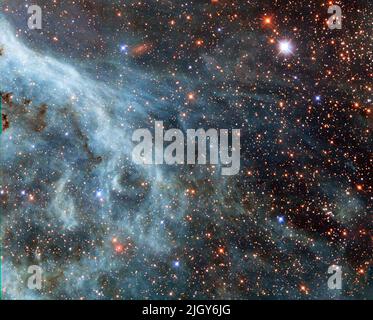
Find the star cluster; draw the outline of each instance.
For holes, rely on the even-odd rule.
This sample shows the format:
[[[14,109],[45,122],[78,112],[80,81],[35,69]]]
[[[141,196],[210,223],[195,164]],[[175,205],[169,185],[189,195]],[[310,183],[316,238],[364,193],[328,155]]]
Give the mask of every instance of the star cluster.
[[[254,0],[143,1],[105,0],[36,0],[43,11],[42,30],[29,30],[27,26],[27,7],[36,1],[3,0],[0,18],[0,88],[3,103],[0,165],[1,237],[3,249],[3,295],[9,299],[253,299],[264,298],[287,299],[368,299],[373,297],[372,125],[373,51],[373,5],[370,0],[338,1],[343,13],[342,30],[331,30],[328,26],[328,1]],[[137,166],[131,160],[131,134],[137,128],[154,128],[154,121],[164,121],[166,128],[229,128],[241,129],[241,172],[231,177],[221,176],[217,166]],[[43,270],[43,288],[37,292],[26,287],[29,265],[40,265]],[[343,290],[328,290],[328,268],[337,264],[343,269]]]

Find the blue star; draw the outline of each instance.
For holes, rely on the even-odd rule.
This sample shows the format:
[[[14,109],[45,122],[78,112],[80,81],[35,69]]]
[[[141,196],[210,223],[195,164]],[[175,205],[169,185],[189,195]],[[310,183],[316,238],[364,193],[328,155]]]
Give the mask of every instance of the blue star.
[[[102,197],[102,191],[100,190],[99,189],[96,193],[97,198],[98,197]]]
[[[278,215],[277,220],[279,224],[284,224],[285,222],[285,218],[283,216],[279,216]]]
[[[121,53],[128,54],[128,46],[124,44],[120,46],[120,49]]]

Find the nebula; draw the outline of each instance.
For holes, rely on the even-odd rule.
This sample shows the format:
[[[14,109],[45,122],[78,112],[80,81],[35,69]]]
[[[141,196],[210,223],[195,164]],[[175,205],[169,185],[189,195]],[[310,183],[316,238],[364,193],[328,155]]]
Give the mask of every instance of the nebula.
[[[3,299],[334,299],[371,299],[373,295],[373,241],[371,156],[372,152],[372,93],[373,57],[371,1],[342,4],[343,26],[341,30],[328,30],[328,7],[318,1],[307,1],[307,6],[299,6],[291,1],[159,1],[35,1],[42,9],[42,30],[30,30],[27,25],[29,1],[3,0],[0,16],[0,85],[3,129],[0,136],[2,280]],[[186,135],[187,130],[226,128],[240,130],[240,169],[237,175],[223,176],[220,164],[141,165],[132,160],[133,134],[138,128],[153,131],[157,121],[163,121],[165,128],[175,128]],[[335,290],[328,287],[329,267],[341,266],[343,287]],[[43,272],[41,289],[29,289],[29,266],[39,266]]]

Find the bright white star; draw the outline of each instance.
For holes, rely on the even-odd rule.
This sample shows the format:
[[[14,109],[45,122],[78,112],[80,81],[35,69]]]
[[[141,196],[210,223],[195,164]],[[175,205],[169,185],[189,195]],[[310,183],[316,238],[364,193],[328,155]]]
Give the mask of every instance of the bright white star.
[[[279,47],[280,53],[285,54],[283,55],[288,55],[292,53],[292,46],[290,42],[291,41],[285,40],[284,40],[279,43]]]
[[[121,45],[120,47],[120,51],[125,54],[128,54],[128,46],[124,44],[125,45]]]

